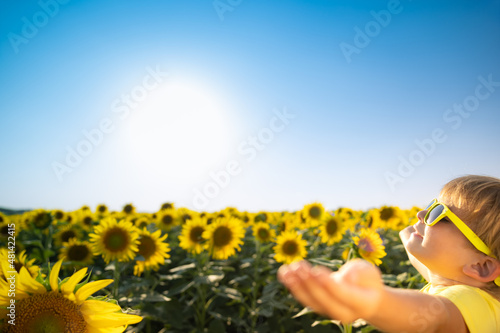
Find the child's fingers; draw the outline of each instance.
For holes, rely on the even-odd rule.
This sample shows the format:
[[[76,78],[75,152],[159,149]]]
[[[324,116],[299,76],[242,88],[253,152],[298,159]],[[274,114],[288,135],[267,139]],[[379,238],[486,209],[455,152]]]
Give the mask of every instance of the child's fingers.
[[[318,283],[324,288],[326,294],[334,295],[335,299],[345,307],[357,314],[357,317],[362,317],[366,318],[375,312],[380,302],[383,285],[377,286],[368,286],[353,284],[348,280],[352,279],[339,273],[328,274],[324,271],[318,268],[319,272],[314,273]]]
[[[298,275],[296,271],[291,270],[282,274],[281,278],[283,283],[289,290],[296,300],[297,300],[302,304],[310,308],[316,312],[323,313],[322,309],[317,303],[312,296],[304,286],[303,283],[302,278]]]
[[[315,269],[313,272],[307,272],[308,275],[302,278],[299,283],[301,283],[305,292],[311,300],[310,307],[315,309],[319,309],[320,312],[334,319],[338,319],[344,322],[350,322],[358,318],[358,317],[342,300],[338,298],[336,293],[331,291],[343,287],[332,280],[327,289],[325,284],[320,282],[320,276],[324,275],[327,279],[331,271],[323,268],[324,271],[319,271]]]

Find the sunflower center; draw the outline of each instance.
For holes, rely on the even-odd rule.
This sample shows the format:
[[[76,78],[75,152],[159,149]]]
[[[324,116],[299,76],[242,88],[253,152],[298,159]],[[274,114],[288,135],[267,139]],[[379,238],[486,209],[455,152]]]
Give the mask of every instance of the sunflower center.
[[[93,221],[91,217],[90,216],[86,216],[85,218],[84,216],[83,223],[88,226],[90,226],[91,225]]]
[[[317,219],[320,217],[321,213],[321,209],[319,207],[315,206],[309,209],[309,214],[312,218]]]
[[[77,305],[60,294],[55,292],[40,294],[35,294],[16,303],[16,325],[4,325],[5,333],[62,333],[66,332],[83,333],[87,331],[85,320]]]
[[[367,239],[360,239],[358,245],[358,247],[362,250],[366,252],[372,252],[374,251],[374,247],[372,243]]]
[[[74,230],[66,230],[68,231],[64,231],[61,235],[61,238],[62,242],[68,242],[69,240],[69,239],[77,237],[76,236],[76,232],[75,234]]]
[[[10,235],[8,234],[9,230],[8,225],[6,225],[0,228],[0,234],[6,236]]]
[[[381,208],[380,214],[380,218],[385,221],[389,220],[389,219],[395,215],[395,212],[393,208],[391,207],[386,207],[382,209]]]
[[[195,226],[197,227],[193,227],[190,232],[189,235],[190,240],[194,243],[201,243],[203,239],[202,236],[202,235],[204,231],[206,229],[200,226]]]
[[[129,204],[128,204],[126,205],[125,205],[123,209],[124,213],[128,214],[132,213],[133,209],[133,206]]]
[[[163,205],[162,203],[161,210],[171,209],[173,208],[173,204],[171,203],[164,203]]]
[[[44,212],[43,213],[39,213],[35,216],[34,221],[34,225],[38,228],[43,229],[47,227],[51,222],[51,218],[49,214]]]
[[[127,232],[121,228],[116,227],[107,231],[103,238],[103,243],[107,250],[114,252],[119,252],[125,250],[129,244],[129,236]]]
[[[144,235],[139,239],[140,243],[138,246],[138,253],[144,257],[146,261],[147,260],[156,252],[156,245],[154,240],[150,237],[146,235]]]
[[[64,213],[61,211],[56,211],[54,215],[54,216],[57,220],[61,220],[64,216]]]
[[[174,219],[173,218],[171,215],[164,215],[162,219],[162,223],[165,225],[170,225],[172,224]]]
[[[232,232],[228,227],[224,226],[219,226],[214,232],[213,234],[213,238],[214,246],[219,247],[223,247],[227,245],[231,242],[232,238]]]
[[[90,252],[89,248],[85,245],[74,245],[69,248],[67,252],[69,262],[70,261],[82,261],[86,259],[89,256]]]
[[[269,238],[270,234],[268,229],[264,228],[259,228],[257,233],[259,238],[263,240],[267,240]]]
[[[106,206],[102,205],[101,204],[98,208],[98,210],[101,214],[102,213],[106,212]]]
[[[283,252],[287,255],[292,256],[297,254],[298,250],[298,244],[293,240],[287,240],[287,241],[283,243],[282,248]]]
[[[337,219],[331,219],[327,222],[326,227],[326,231],[328,235],[335,235],[337,232],[338,228],[338,224],[336,220]]]

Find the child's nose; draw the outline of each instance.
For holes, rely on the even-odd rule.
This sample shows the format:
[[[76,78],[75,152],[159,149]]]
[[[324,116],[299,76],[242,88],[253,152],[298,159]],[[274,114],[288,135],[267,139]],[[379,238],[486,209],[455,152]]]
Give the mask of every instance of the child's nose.
[[[427,210],[421,210],[423,211],[419,211],[417,214],[417,217],[419,221],[423,221],[424,218],[427,212]]]

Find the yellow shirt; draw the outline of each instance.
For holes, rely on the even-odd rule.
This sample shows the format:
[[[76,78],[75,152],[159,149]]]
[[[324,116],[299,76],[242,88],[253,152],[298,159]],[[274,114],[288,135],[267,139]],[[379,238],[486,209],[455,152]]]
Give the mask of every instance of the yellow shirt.
[[[445,287],[434,287],[431,291],[431,285],[429,283],[420,291],[425,293],[442,296],[448,299],[457,306],[463,317],[470,333],[500,333],[500,302],[486,292],[478,288],[465,285],[457,285]]]

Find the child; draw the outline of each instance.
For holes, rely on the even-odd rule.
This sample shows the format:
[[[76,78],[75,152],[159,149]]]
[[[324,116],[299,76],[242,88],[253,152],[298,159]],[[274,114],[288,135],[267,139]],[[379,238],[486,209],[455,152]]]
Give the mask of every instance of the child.
[[[417,214],[418,222],[399,233],[412,264],[429,283],[421,290],[397,289],[384,286],[379,269],[367,262],[359,259],[348,262],[335,273],[324,267],[312,267],[304,261],[281,267],[278,273],[278,278],[300,302],[319,313],[346,323],[361,317],[384,332],[500,333],[500,260],[500,202],[500,179],[483,176],[465,176],[453,180],[444,186],[437,201],[433,200],[427,208]]]

